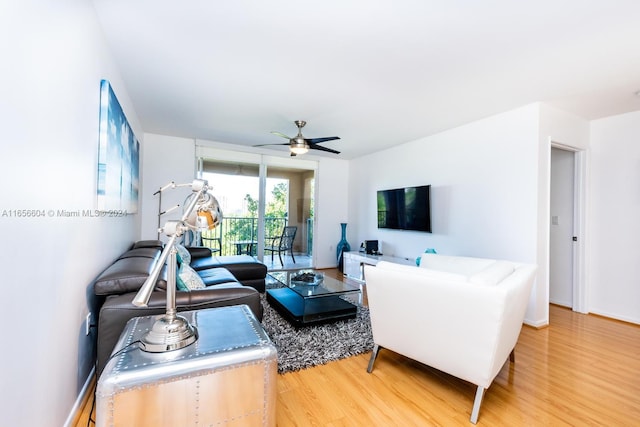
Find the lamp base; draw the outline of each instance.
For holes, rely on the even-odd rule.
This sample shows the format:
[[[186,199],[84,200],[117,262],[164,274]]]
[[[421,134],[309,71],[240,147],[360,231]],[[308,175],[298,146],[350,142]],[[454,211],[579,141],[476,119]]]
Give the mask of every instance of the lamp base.
[[[141,338],[139,346],[142,351],[157,353],[176,350],[186,347],[195,342],[198,338],[198,334],[197,329],[193,326],[182,316],[170,316],[164,315],[155,321],[150,331]]]

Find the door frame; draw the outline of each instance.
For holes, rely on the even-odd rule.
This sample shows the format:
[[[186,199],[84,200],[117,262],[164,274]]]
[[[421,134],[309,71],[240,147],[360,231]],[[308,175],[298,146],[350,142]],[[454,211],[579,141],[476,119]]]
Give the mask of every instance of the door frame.
[[[574,153],[574,182],[573,205],[573,236],[578,237],[573,247],[572,297],[572,310],[581,313],[588,313],[587,284],[585,271],[586,267],[587,236],[586,221],[586,209],[587,203],[586,198],[587,166],[587,150],[553,141],[550,142],[551,147]],[[550,276],[547,279],[548,286],[550,286]],[[549,231],[548,241],[550,241],[550,228]]]

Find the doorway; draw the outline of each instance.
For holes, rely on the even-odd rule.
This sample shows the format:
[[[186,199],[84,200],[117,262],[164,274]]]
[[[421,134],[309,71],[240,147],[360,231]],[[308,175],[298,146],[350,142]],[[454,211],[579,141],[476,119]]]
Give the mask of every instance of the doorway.
[[[212,185],[223,212],[222,226],[212,231],[215,235],[210,236],[203,232],[200,243],[206,246],[210,243],[216,244],[210,248],[220,255],[250,255],[265,263],[269,271],[288,269],[300,269],[313,267],[312,247],[313,238],[314,186],[315,170],[297,167],[233,160],[214,160],[210,158],[199,158],[199,174]],[[280,243],[282,234],[285,227],[296,230],[292,244],[285,249]],[[276,254],[272,257],[273,250],[266,250],[276,248]]]
[[[550,204],[549,239],[549,302],[555,304],[570,308],[579,312],[586,313],[586,294],[584,278],[585,240],[585,196],[584,192],[586,156],[586,152],[557,144],[553,144],[551,148],[550,163]]]
[[[286,185],[273,187],[273,200],[281,200],[280,204],[266,204],[264,217],[265,225],[265,244],[279,238],[283,231],[284,226],[295,228],[292,251],[294,255],[288,256],[289,251],[285,251],[281,257],[272,251],[264,254],[263,261],[271,270],[285,270],[307,268],[312,267],[315,171],[283,166],[267,166],[267,180],[278,180]],[[281,224],[276,220],[280,216],[284,220]],[[286,208],[278,210],[279,206],[286,206]]]
[[[549,302],[566,307],[573,308],[574,234],[574,201],[575,153],[570,151],[552,147],[551,152],[551,169],[550,207],[551,217],[549,234],[550,232],[549,293]]]

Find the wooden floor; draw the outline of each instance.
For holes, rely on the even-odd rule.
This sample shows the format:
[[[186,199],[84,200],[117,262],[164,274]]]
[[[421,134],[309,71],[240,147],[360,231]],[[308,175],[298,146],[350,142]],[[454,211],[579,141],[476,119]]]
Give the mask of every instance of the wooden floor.
[[[620,322],[596,316],[577,314],[568,309],[551,305],[550,310],[550,327],[538,330],[524,326],[516,349],[516,363],[505,365],[485,394],[477,426],[627,426],[640,425],[640,326]],[[373,373],[367,374],[366,369],[370,354],[361,355],[278,377],[277,426],[432,426],[471,425],[469,419],[475,392],[475,386],[383,349],[378,355]],[[76,426],[86,426],[91,402],[89,402]],[[325,270],[326,274],[338,274]]]

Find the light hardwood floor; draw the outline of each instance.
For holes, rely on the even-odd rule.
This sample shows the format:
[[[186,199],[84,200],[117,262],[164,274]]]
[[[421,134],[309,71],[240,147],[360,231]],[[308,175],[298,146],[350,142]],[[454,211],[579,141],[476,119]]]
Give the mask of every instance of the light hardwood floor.
[[[577,314],[568,309],[551,305],[550,310],[550,326],[539,330],[524,326],[516,349],[516,364],[506,363],[485,395],[477,426],[627,426],[640,425],[640,326],[625,323],[592,315]],[[469,419],[475,391],[475,386],[383,349],[379,354],[373,373],[367,374],[366,369],[370,353],[296,372],[278,376],[277,426],[432,426],[471,425]],[[90,401],[76,425],[86,427]],[[324,270],[328,274],[338,276],[337,271]]]

